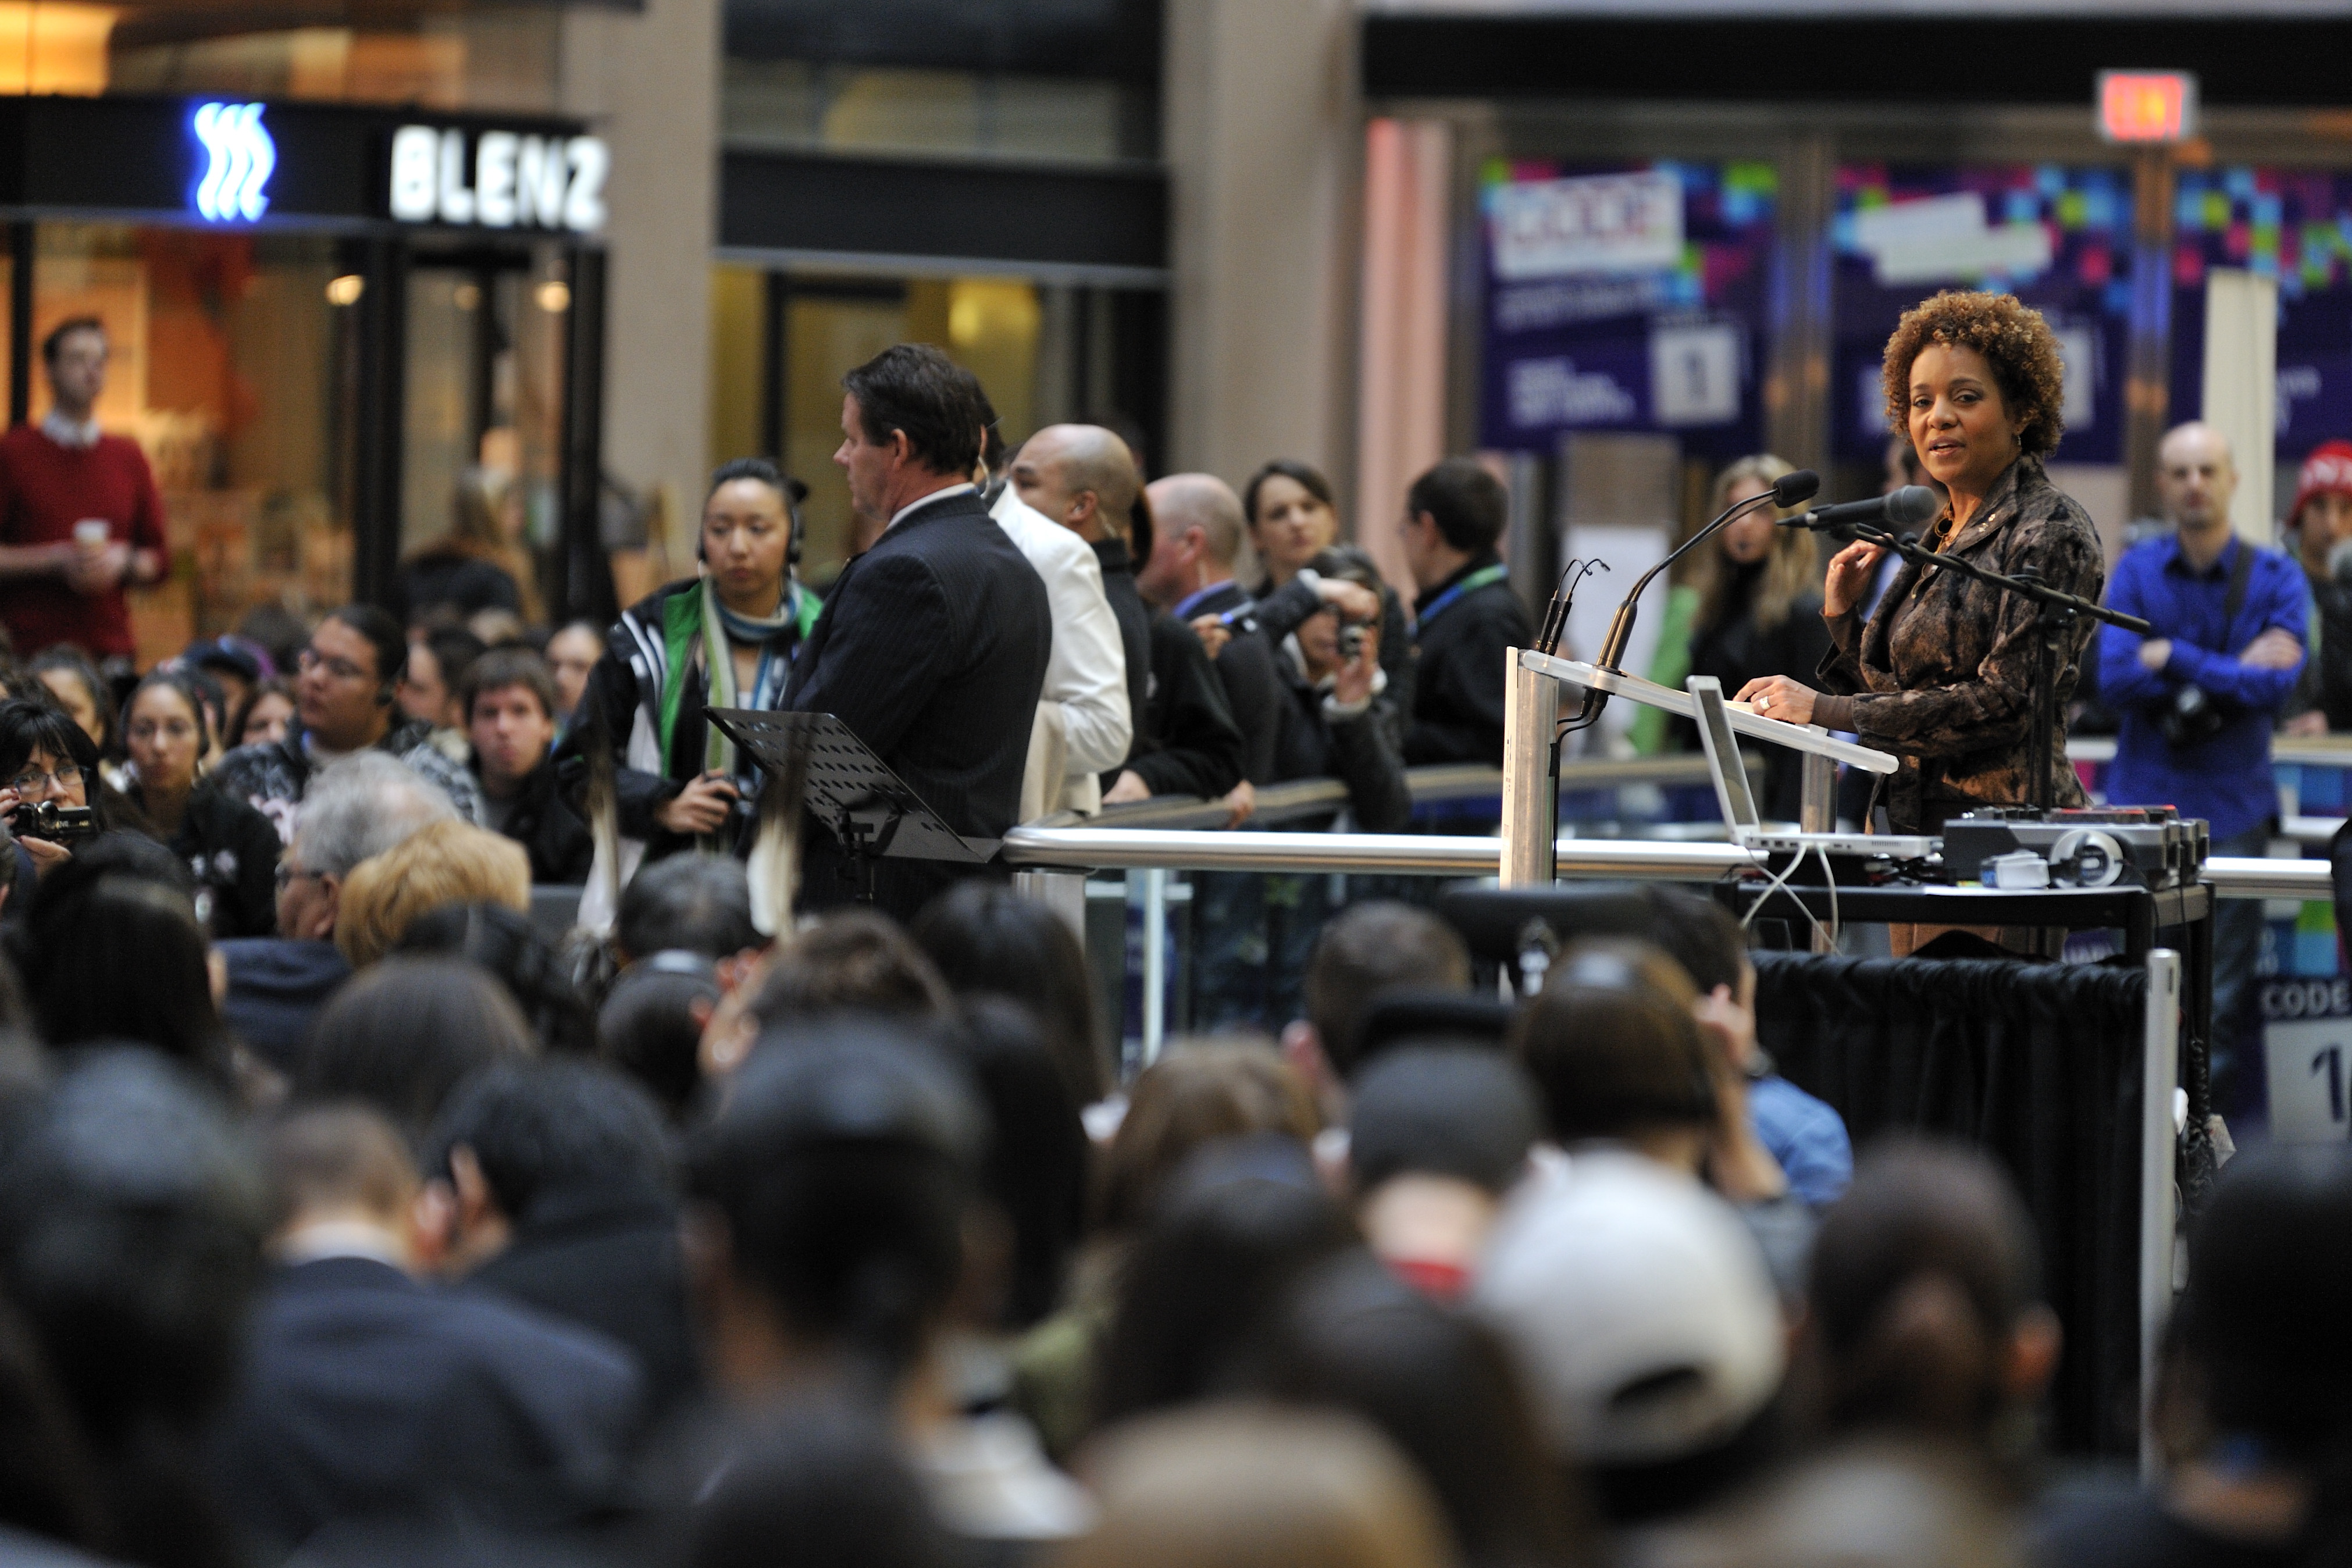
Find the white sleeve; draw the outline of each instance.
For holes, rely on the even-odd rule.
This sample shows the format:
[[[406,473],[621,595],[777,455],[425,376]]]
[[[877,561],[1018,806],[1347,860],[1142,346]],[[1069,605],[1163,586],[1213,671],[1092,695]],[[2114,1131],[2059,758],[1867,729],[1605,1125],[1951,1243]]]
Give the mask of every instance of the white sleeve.
[[[1008,491],[996,510],[996,517],[1038,573],[1047,589],[1052,623],[1052,650],[1042,696],[1063,709],[1069,773],[1097,773],[1117,766],[1129,754],[1132,734],[1122,639],[1104,591],[1100,567],[1091,548],[1075,534],[1022,506]]]

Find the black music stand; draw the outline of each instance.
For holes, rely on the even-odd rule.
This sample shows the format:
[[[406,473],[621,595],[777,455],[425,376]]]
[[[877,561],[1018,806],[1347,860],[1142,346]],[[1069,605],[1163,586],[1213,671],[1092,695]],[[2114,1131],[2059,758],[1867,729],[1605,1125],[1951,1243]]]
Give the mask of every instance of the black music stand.
[[[787,781],[786,802],[796,793],[801,805],[835,836],[857,869],[859,902],[875,902],[877,862],[883,857],[985,864],[996,855],[1000,840],[960,837],[839,719],[832,714],[718,709],[706,710],[706,717],[770,775]]]

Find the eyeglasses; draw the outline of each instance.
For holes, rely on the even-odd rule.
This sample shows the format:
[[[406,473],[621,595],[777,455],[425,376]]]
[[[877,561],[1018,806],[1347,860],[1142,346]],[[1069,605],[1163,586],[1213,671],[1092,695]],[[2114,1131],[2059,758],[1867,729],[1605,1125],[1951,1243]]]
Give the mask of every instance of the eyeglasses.
[[[297,669],[305,674],[322,667],[330,677],[341,681],[358,681],[369,679],[367,673],[351,661],[320,654],[313,648],[304,647],[297,656]]]
[[[29,768],[9,781],[8,786],[22,797],[52,792],[68,792],[83,783],[83,775],[79,766],[68,764],[54,772],[46,772]]]

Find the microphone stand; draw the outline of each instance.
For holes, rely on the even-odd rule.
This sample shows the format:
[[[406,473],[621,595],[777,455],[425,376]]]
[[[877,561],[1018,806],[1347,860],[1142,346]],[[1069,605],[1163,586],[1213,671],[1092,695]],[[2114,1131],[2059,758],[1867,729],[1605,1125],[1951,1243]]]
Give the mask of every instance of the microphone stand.
[[[1592,663],[1597,668],[1622,675],[1620,664],[1638,617],[1638,599],[1650,582],[1694,547],[1715,535],[1742,512],[1759,505],[1777,503],[1778,498],[1771,489],[1732,505],[1639,577],[1617,611]],[[1588,691],[1578,720],[1562,731],[1582,730],[1597,721],[1609,700],[1607,692]]]
[[[1963,559],[1943,555],[1918,543],[1915,535],[1900,535],[1872,523],[1851,523],[1837,531],[1890,551],[1926,570],[1945,569],[2027,599],[2038,606],[2032,674],[2034,710],[2030,744],[2028,805],[2036,809],[2049,809],[2054,797],[2055,733],[2057,723],[2054,659],[2078,617],[2088,617],[2144,637],[2154,631],[2149,622],[2048,585],[2029,566],[2012,576],[1997,573]]]

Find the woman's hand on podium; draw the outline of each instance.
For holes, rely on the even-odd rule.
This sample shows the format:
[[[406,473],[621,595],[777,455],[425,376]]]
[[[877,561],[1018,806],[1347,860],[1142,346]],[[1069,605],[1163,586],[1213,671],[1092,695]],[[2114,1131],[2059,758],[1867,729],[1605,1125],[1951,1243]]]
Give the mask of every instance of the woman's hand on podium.
[[[1813,690],[1782,675],[1751,679],[1739,689],[1734,700],[1748,702],[1758,716],[1798,725],[1810,724],[1817,695]]]

